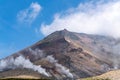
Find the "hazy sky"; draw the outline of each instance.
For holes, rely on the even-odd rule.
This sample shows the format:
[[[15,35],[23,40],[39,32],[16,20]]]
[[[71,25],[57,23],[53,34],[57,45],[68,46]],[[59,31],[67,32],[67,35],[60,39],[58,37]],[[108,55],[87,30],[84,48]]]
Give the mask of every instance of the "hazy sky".
[[[65,28],[71,31],[82,33],[95,34],[105,35],[112,36],[116,38],[120,37],[120,11],[120,0],[13,0],[15,1],[7,0],[0,0],[0,58],[2,58],[27,47],[44,38],[44,37],[57,30],[61,30]]]

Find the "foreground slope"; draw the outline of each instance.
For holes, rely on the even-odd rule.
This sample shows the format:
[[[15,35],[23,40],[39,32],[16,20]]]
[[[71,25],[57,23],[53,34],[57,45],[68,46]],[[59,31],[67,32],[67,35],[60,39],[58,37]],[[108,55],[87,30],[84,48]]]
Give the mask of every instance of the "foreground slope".
[[[114,71],[110,71],[98,76],[94,77],[87,78],[81,79],[77,79],[80,80],[120,80],[120,70],[112,70]]]
[[[25,59],[29,59],[33,64],[37,65],[41,65],[41,67],[45,69],[46,72],[50,75],[49,78],[62,80],[67,78],[70,79],[82,78],[87,77],[99,75],[108,71],[111,69],[114,69],[114,62],[112,61],[113,53],[114,53],[111,46],[114,46],[112,45],[116,44],[116,40],[114,38],[96,35],[81,34],[67,31],[68,30],[64,30],[60,31],[57,31],[51,34],[42,40],[31,46],[12,55],[4,59],[10,59],[8,58],[12,57],[15,59],[19,56],[21,55],[25,57]],[[13,73],[12,71],[14,70],[16,72],[14,72],[15,74],[10,76],[19,76],[23,74],[15,75],[18,73],[17,70],[18,69],[11,68],[6,70],[8,70],[8,72],[4,71],[0,72],[0,78],[7,77],[9,71]],[[36,71],[32,71],[34,72],[30,74],[29,75],[38,76],[38,74],[40,75],[39,78],[41,77],[48,78],[48,77],[40,73],[36,72],[37,74],[35,74],[33,73]],[[21,69],[21,67],[16,67],[19,69]],[[21,70],[20,73],[25,72]],[[6,76],[1,76],[2,73],[2,75],[4,74]],[[28,75],[26,72],[25,74],[27,74]],[[27,72],[29,73],[29,71]]]
[[[97,78],[107,78],[111,80],[120,80],[120,70],[113,70],[115,71],[110,71],[101,75],[96,77]]]

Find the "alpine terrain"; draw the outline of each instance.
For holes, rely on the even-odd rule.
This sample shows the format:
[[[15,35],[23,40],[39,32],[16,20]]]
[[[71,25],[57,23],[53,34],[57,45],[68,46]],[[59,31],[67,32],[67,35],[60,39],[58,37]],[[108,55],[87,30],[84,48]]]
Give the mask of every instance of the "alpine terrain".
[[[119,64],[120,65],[119,61],[120,59],[120,54],[117,52],[120,52],[119,47],[120,49],[120,40],[108,36],[104,36],[88,34],[71,32],[65,29],[63,30],[54,32],[43,39],[44,40],[39,41],[33,45],[24,49],[5,58],[0,60],[0,78],[29,78],[42,79],[63,80],[75,80],[77,79],[91,77],[100,75],[109,71],[118,69],[120,68]]]

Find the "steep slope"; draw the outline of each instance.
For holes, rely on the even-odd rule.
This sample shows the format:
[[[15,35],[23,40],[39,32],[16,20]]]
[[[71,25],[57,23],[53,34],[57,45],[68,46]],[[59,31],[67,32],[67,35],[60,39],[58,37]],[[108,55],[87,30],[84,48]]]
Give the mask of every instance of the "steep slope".
[[[64,30],[60,31],[57,31],[47,36],[47,37],[33,45],[25,49],[6,58],[4,59],[7,60],[12,61],[14,62],[10,62],[14,65],[9,65],[10,67],[4,70],[8,70],[8,71],[16,69],[21,69],[20,65],[21,67],[25,69],[28,68],[31,70],[32,69],[35,71],[39,71],[35,69],[33,69],[34,67],[34,66],[38,68],[38,66],[41,70],[42,67],[45,74],[45,71],[49,76],[43,75],[41,71],[40,74],[45,77],[46,76],[46,78],[58,79],[60,80],[64,79],[66,80],[66,78],[70,79],[74,78],[74,79],[78,78],[82,78],[87,77],[99,75],[110,70],[110,69],[114,69],[115,65],[114,67],[113,55],[115,51],[112,49],[114,49],[113,47],[116,43],[117,42],[114,38],[96,35],[81,34],[67,31],[68,30]],[[25,57],[25,62],[31,62],[34,64],[33,67],[27,66],[27,67],[21,63],[22,64],[17,65],[14,63],[12,63],[18,61],[13,59],[15,59],[21,55]],[[7,77],[7,73],[4,72],[6,71],[1,71],[3,72],[0,72],[0,78],[2,78],[1,74],[3,74],[5,73]],[[11,59],[12,56],[13,60],[8,60]],[[119,63],[118,65],[117,63],[117,69],[118,67]],[[41,67],[40,67],[37,65],[41,65]],[[17,76],[16,74],[13,76]],[[13,73],[17,73],[17,70],[16,72]],[[22,75],[21,73],[20,75]],[[30,75],[32,75],[31,73]],[[118,55],[117,56],[118,58]],[[115,57],[116,59],[116,56]]]

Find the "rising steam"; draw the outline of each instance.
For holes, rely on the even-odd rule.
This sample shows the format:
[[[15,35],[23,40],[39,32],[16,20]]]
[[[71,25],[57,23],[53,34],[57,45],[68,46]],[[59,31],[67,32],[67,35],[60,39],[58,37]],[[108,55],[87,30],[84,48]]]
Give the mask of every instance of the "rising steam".
[[[43,68],[39,65],[40,66],[36,65],[35,65],[28,59],[26,59],[22,56],[20,56],[14,59],[14,58],[5,59],[0,61],[0,71],[2,71],[10,69],[20,68],[24,68],[31,69],[40,73],[44,75],[49,76],[49,75],[44,68]]]
[[[118,43],[114,45],[113,48],[113,60],[112,58],[113,61],[114,69],[120,69],[120,42],[116,42]]]
[[[44,58],[45,57],[45,53],[43,53],[43,51],[37,48],[34,50],[30,48],[29,48],[25,50],[29,52],[28,53],[32,54],[32,56],[36,59]]]
[[[65,68],[63,65],[59,64],[57,60],[55,60],[55,59],[51,54],[49,57],[48,55],[46,59],[52,63],[56,65],[55,66],[58,72],[62,74],[64,74],[71,78],[73,78],[72,72],[71,74],[69,70],[70,69]]]

